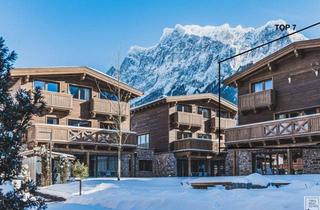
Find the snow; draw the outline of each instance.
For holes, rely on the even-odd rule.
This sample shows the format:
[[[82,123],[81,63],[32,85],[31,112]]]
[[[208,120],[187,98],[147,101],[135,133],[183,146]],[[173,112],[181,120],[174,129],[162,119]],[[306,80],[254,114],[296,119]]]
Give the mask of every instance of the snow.
[[[11,182],[7,181],[5,182],[1,185],[0,186],[0,192],[4,194],[6,194],[12,191],[14,191],[14,187]]]
[[[59,209],[100,209],[127,210],[187,210],[202,209],[227,210],[240,209],[253,210],[257,209],[262,210],[297,210],[303,209],[304,201],[304,196],[320,196],[320,175],[286,175],[262,176],[257,174],[253,174],[245,177],[221,177],[181,178],[177,177],[163,178],[124,178],[119,182],[112,178],[94,178],[83,180],[83,195],[79,197],[78,192],[79,187],[77,183],[59,184],[41,188],[41,192],[62,196],[68,199],[63,203],[53,203],[48,205],[48,210]],[[257,184],[266,184],[270,182],[290,182],[291,184],[279,188],[271,187],[260,189],[241,189],[227,190],[222,187],[213,187],[206,190],[193,189],[190,185],[191,182],[202,182],[205,181],[227,181]]]
[[[136,106],[145,103],[161,98],[164,95],[181,95],[199,93],[216,93],[218,89],[218,66],[217,61],[222,58],[226,58],[249,49],[293,32],[291,29],[287,31],[275,30],[275,24],[287,24],[281,19],[268,22],[260,27],[246,27],[239,25],[235,27],[225,24],[216,26],[182,25],[178,24],[171,28],[165,28],[159,42],[152,46],[148,47],[133,46],[129,50],[121,65],[122,79],[128,84],[144,92],[144,96],[138,98],[132,101]],[[274,43],[238,57],[230,61],[224,62],[221,67],[221,77],[226,78],[238,71],[240,67],[243,67],[250,63],[254,63],[268,55],[286,46],[294,41],[305,40],[308,38],[298,33]],[[235,89],[222,86],[222,97],[236,103],[236,93]],[[112,67],[107,73],[111,75],[115,73]]]

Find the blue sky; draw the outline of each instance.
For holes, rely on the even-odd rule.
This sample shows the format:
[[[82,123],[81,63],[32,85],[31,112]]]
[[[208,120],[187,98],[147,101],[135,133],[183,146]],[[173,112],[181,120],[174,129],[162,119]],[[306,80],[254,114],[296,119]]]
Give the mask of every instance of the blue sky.
[[[320,7],[320,0],[271,0],[229,0],[225,1],[205,0],[89,0],[0,0],[0,36],[4,37],[8,46],[17,51],[19,57],[15,66],[78,66],[87,65],[104,71],[117,62],[118,53],[122,59],[131,45],[137,45],[147,47],[157,43],[165,27],[173,27],[177,24],[217,25],[228,23],[233,26],[240,24],[244,26],[260,26],[271,20],[281,18],[292,24],[297,24],[297,29],[320,21],[319,11]],[[320,27],[309,31],[304,34],[311,38],[319,37]]]

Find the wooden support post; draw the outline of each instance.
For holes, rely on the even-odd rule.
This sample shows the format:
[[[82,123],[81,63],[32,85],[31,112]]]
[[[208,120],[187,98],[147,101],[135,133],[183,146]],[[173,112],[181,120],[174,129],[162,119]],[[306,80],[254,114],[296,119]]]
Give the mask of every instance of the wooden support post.
[[[291,151],[288,147],[287,152],[288,166],[288,174],[292,174],[292,162]]]
[[[90,152],[86,152],[86,164],[89,169],[90,161]]]
[[[191,165],[191,158],[189,154],[188,156],[188,176],[192,176]]]
[[[235,149],[233,152],[234,155],[233,160],[233,176],[236,176],[237,174],[237,152]]]
[[[211,159],[207,159],[207,164],[208,168],[207,166],[208,170],[207,173],[208,171],[208,176],[211,176]]]

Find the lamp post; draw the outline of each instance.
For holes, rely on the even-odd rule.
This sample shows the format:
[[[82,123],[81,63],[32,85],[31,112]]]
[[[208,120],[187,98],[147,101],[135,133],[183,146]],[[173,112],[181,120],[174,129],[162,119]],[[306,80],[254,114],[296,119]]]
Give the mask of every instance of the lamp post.
[[[218,108],[219,115],[218,119],[219,123],[218,122],[219,127],[218,132],[219,137],[218,144],[219,148],[218,151],[220,154],[221,150],[221,128],[220,130],[221,122],[221,103],[220,105],[221,99],[221,64],[224,62],[232,59],[239,56],[255,50],[259,48],[263,47],[275,42],[283,39],[290,36],[308,29],[314,27],[318,25],[320,25],[320,22],[318,22],[313,24],[296,31],[280,37],[271,41],[267,42],[252,48],[239,53],[229,57],[222,59],[218,60],[218,99],[219,97],[218,103],[219,101]]]

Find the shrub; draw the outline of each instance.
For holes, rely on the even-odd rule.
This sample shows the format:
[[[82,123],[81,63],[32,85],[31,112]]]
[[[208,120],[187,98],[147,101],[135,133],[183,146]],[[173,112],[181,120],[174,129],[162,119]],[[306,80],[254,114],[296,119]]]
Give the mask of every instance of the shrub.
[[[89,176],[88,169],[88,167],[83,163],[78,162],[80,161],[76,161],[73,166],[72,169],[73,174],[76,178],[80,178],[81,179],[85,178]]]

